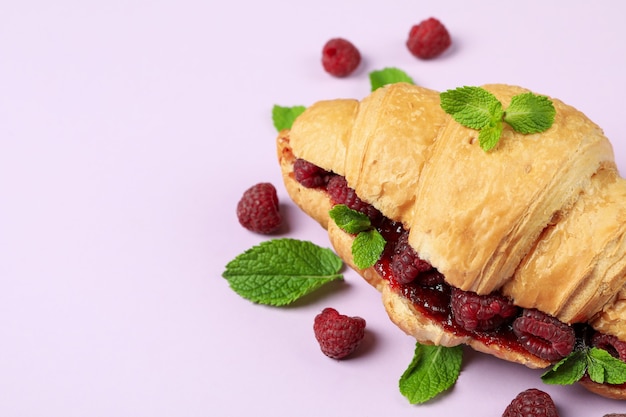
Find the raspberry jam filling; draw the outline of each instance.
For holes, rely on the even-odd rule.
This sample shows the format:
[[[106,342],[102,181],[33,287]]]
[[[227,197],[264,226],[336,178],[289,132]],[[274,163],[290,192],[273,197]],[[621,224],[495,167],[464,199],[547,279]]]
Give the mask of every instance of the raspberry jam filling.
[[[296,159],[294,166],[294,178],[304,187],[325,191],[334,204],[344,204],[367,215],[386,241],[385,249],[374,267],[378,273],[393,289],[412,302],[414,308],[426,317],[454,335],[471,337],[485,344],[523,353],[529,353],[550,362],[555,362],[569,355],[577,344],[595,346],[626,362],[626,343],[614,337],[598,333],[586,324],[568,325],[536,309],[525,309],[514,305],[510,299],[498,293],[482,295],[452,287],[446,283],[445,278],[438,270],[421,258],[408,243],[408,232],[401,223],[389,219],[374,207],[360,199],[354,190],[348,186],[344,177],[325,170],[305,160]]]

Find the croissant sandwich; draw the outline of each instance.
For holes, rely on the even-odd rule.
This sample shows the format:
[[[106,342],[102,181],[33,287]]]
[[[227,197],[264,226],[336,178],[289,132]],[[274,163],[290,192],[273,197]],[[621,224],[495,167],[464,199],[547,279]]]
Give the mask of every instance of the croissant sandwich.
[[[466,344],[479,351],[533,368],[547,368],[562,360],[582,345],[606,350],[615,358],[626,362],[626,181],[619,176],[611,145],[601,129],[580,112],[554,98],[554,124],[542,133],[522,135],[505,126],[497,146],[487,153],[478,145],[477,131],[459,124],[442,109],[439,92],[399,82],[378,89],[362,100],[344,99],[321,101],[311,106],[295,120],[291,129],[281,131],[277,139],[277,150],[285,186],[294,203],[328,230],[332,245],[345,262],[382,293],[382,300],[392,322],[421,343],[448,346]],[[337,203],[367,214],[387,243],[375,265],[360,269],[355,265],[351,248],[356,235],[343,231],[328,214]],[[626,399],[626,384],[593,382],[587,374],[579,380],[589,390],[609,398]],[[500,84],[483,86],[505,105],[526,89]]]

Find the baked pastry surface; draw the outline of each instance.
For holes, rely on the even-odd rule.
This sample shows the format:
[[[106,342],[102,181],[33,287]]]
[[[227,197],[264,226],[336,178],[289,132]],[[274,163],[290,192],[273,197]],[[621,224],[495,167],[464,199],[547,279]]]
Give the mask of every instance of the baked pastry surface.
[[[522,135],[505,126],[502,139],[494,150],[485,153],[479,146],[476,131],[457,124],[440,108],[438,92],[400,82],[381,88],[361,101],[346,99],[322,101],[311,106],[295,121],[291,130],[281,132],[277,141],[279,158],[286,188],[294,202],[327,229],[334,248],[344,260],[382,293],[384,304],[393,322],[420,341],[450,346],[465,343],[478,350],[532,367],[545,367],[551,363],[540,358],[451,333],[419,312],[372,268],[360,270],[354,265],[350,248],[354,237],[343,232],[329,219],[328,212],[333,204],[323,190],[305,188],[294,179],[293,164],[298,157],[345,178],[361,199],[374,206],[388,218],[402,223],[409,232],[409,243],[421,257],[443,274],[451,286],[483,295],[497,291],[508,297],[519,307],[540,310],[568,324],[586,322],[599,331],[626,340],[626,181],[618,176],[611,145],[599,127],[577,110],[553,98],[556,114],[554,125],[542,134]],[[529,90],[507,85],[486,85],[485,89],[493,93],[506,108],[512,97]]]

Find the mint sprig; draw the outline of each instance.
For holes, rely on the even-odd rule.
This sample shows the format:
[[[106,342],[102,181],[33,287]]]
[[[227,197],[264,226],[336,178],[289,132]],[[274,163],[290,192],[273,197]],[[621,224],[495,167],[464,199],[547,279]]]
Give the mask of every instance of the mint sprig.
[[[524,134],[539,133],[544,131],[551,127],[555,116],[555,110],[552,102],[547,97],[538,95],[529,92],[512,97],[510,104],[505,113],[504,117],[504,121],[513,127],[513,129]]]
[[[570,385],[578,381],[587,373],[591,380],[598,383],[619,384],[626,383],[626,363],[610,355],[606,350],[593,347],[586,347],[580,350],[576,350],[553,366],[553,368],[544,373],[541,377],[544,382],[548,384],[559,385]]]
[[[266,241],[245,251],[228,263],[222,275],[237,294],[255,303],[277,306],[287,305],[312,292],[326,283],[343,278],[340,272],[343,265],[342,261],[332,250],[320,247],[310,242],[293,239],[284,238]]]
[[[364,269],[373,266],[379,259],[385,247],[386,242],[383,236],[374,228],[368,230],[359,232],[353,242],[351,249],[355,265],[361,269]]]
[[[369,73],[370,82],[371,86],[371,91],[375,91],[375,90],[388,84],[403,82],[411,84],[415,84],[412,78],[405,72],[397,68],[392,67],[388,67],[381,70],[376,70]]]
[[[400,393],[407,398],[411,404],[420,404],[426,402],[447,390],[455,384],[460,374],[463,354],[462,346],[449,347],[429,345],[423,345],[418,342],[416,346],[414,356],[412,361],[399,380]]]
[[[305,111],[306,107],[304,106],[297,106],[287,107],[276,105],[274,105],[272,109],[272,118],[274,126],[278,132],[285,129],[291,129],[293,123],[297,117]]]
[[[503,129],[504,121],[516,131],[523,134],[540,133],[550,128],[553,124],[556,112],[553,104],[549,98],[531,93],[524,93],[512,97],[509,107],[505,110],[496,96],[481,87],[465,86],[440,93],[440,104],[443,110],[450,114],[454,120],[466,127],[479,130],[479,144],[483,150],[488,151],[494,148],[499,142]]]
[[[352,209],[343,204],[337,204],[329,212],[329,216],[337,225],[341,229],[350,234],[356,235],[351,247],[354,263],[360,269],[365,269],[374,265],[381,255],[384,249],[386,242],[383,236],[376,229],[372,227],[369,217],[363,213]]]

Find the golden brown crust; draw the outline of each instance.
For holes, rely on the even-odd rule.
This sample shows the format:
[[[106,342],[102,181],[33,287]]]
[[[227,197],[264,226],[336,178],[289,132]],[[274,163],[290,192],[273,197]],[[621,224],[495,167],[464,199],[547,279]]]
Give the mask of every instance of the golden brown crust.
[[[383,294],[383,302],[392,321],[407,333],[424,343],[435,343],[449,346],[464,343],[477,350],[531,367],[546,367],[548,363],[538,358],[485,345],[479,341],[446,333],[442,327],[423,316],[371,268],[361,271],[353,264],[350,250],[352,237],[342,232],[328,218],[329,200],[324,192],[304,188],[294,180],[291,164],[296,156],[344,176],[360,197],[410,230],[410,243],[418,253],[440,271],[452,286],[484,294],[499,290],[521,307],[539,309],[567,323],[588,321],[597,330],[626,339],[626,180],[620,178],[614,165],[611,145],[599,128],[578,111],[553,98],[557,113],[553,127],[540,135],[520,135],[506,128],[502,140],[494,151],[486,153],[479,148],[475,131],[459,125],[440,109],[437,92],[405,84],[395,84],[378,90],[360,102],[353,100],[326,101],[312,106],[296,120],[291,131],[282,132],[278,139],[279,157],[287,190],[294,201],[325,228],[337,253],[352,267]],[[497,96],[506,107],[512,96],[528,90],[502,85],[484,86]],[[621,389],[592,387],[612,395],[624,395]]]
[[[290,132],[291,147],[298,156],[345,177],[361,198],[372,204],[391,219],[402,222],[410,231],[409,242],[417,252],[439,270],[453,286],[483,294],[501,290],[522,307],[539,309],[567,323],[596,320],[609,333],[624,338],[626,330],[613,318],[618,311],[612,308],[618,290],[626,284],[626,181],[618,177],[610,143],[597,126],[577,110],[553,98],[556,114],[554,125],[542,134],[522,135],[505,126],[503,137],[494,151],[487,153],[479,147],[476,131],[452,121],[439,106],[439,94],[428,89],[400,83],[381,88],[362,100],[333,100],[316,103],[297,119]],[[529,90],[505,85],[487,85],[486,89],[492,92],[506,107],[513,96]],[[584,252],[576,242],[590,242]],[[560,250],[560,240],[566,241],[566,250]],[[602,205],[595,207],[594,201],[603,201]],[[548,282],[552,291],[545,291]],[[563,239],[575,235],[577,239]]]
[[[390,318],[398,327],[421,343],[451,346],[466,344],[477,350],[512,362],[516,362],[532,368],[544,368],[548,366],[548,362],[529,353],[525,355],[518,351],[510,350],[494,345],[489,345],[466,336],[457,336],[448,331],[437,322],[419,313],[409,301],[391,288],[387,280],[380,276],[373,267],[365,269],[359,269],[354,263],[351,250],[354,237],[342,231],[335,223],[330,220],[328,212],[331,207],[331,203],[326,193],[317,189],[305,188],[296,181],[293,174],[293,166],[294,158],[290,146],[290,137],[288,131],[282,131],[277,139],[278,155],[285,185],[293,201],[328,231],[330,241],[337,254],[343,259],[345,263],[358,273],[371,285],[381,292],[383,303]]]
[[[626,400],[626,389],[622,386],[615,386],[607,384],[599,384],[587,379],[583,379],[578,382],[586,389],[594,393],[602,396],[608,398],[619,400]]]
[[[556,212],[568,206],[589,183],[591,177],[603,162],[613,160],[612,149],[607,139],[601,134],[600,129],[579,112],[557,100],[553,100],[557,112],[553,127],[542,134],[524,135],[515,132],[505,123],[504,134],[496,149],[488,154],[481,149],[476,139],[477,131],[453,122],[446,125],[441,129],[431,156],[416,190],[415,218],[409,226],[411,231],[409,242],[423,258],[438,268],[453,286],[483,294],[488,294],[502,287],[513,274],[517,266]],[[487,87],[506,107],[512,96],[528,91],[517,87],[494,85]],[[549,306],[535,306],[551,314]]]

